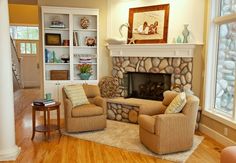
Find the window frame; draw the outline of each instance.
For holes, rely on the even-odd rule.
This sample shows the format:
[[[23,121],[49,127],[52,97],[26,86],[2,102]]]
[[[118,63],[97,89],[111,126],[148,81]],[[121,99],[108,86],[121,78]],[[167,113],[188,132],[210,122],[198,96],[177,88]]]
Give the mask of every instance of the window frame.
[[[17,40],[37,40],[37,42],[40,38],[40,29],[38,25],[33,25],[19,24],[10,24],[10,28],[13,27],[27,27],[27,38],[17,39],[19,38],[13,38],[12,36],[12,39]],[[38,39],[30,39],[29,36],[29,32],[28,28],[30,27],[37,27],[38,29]]]
[[[217,63],[219,36],[219,28],[221,24],[225,24],[230,23],[236,21],[236,13],[230,14],[231,15],[220,16],[220,14],[221,0],[211,0],[209,1],[208,10],[208,17],[207,32],[205,33],[208,33],[205,54],[206,54],[205,58],[206,62],[205,67],[206,67],[205,72],[204,93],[204,107],[203,114],[209,117],[229,126],[235,129],[236,129],[236,97],[235,95],[234,98],[234,106],[233,113],[232,117],[227,116],[219,111],[218,112],[215,108],[215,94],[217,67]],[[235,82],[235,87],[234,91],[236,96],[236,81]]]

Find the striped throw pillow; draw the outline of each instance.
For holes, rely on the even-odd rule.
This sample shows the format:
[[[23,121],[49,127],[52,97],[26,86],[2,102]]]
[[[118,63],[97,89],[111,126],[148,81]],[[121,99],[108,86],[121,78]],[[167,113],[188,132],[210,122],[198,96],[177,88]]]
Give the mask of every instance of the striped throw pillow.
[[[82,85],[78,84],[74,85],[68,85],[64,86],[64,89],[67,96],[71,101],[72,102],[72,106],[74,107],[85,104],[89,104],[89,102],[85,93]]]
[[[183,93],[179,93],[173,100],[169,105],[166,110],[165,113],[166,114],[174,113],[178,113],[181,112],[181,111],[185,105],[187,101],[186,99],[186,95],[185,92],[181,92]]]

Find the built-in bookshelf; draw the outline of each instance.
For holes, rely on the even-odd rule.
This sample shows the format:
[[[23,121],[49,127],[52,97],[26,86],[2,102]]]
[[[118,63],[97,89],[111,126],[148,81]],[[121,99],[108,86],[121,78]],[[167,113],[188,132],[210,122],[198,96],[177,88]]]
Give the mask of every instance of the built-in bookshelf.
[[[84,82],[93,84],[97,83],[99,74],[98,76],[99,43],[98,26],[99,18],[99,14],[98,9],[72,8],[56,7],[46,6],[42,6],[42,27],[43,49],[44,83],[44,93],[51,92],[55,99],[59,99],[62,97],[56,97],[61,95],[57,93],[59,86],[70,83],[84,83]],[[92,74],[88,80],[81,80],[78,74],[80,73],[77,67],[82,64],[90,64],[92,67]],[[52,72],[57,73],[58,69],[58,76],[52,76]]]

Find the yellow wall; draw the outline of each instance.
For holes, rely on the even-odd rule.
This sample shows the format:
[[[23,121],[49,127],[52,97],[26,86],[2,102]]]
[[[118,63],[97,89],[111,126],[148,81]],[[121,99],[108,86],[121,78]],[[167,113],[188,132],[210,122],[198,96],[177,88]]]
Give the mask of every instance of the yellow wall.
[[[13,24],[17,24],[34,25],[38,25],[39,23],[38,6],[36,5],[25,5],[13,4],[9,4],[9,11],[10,23]]]

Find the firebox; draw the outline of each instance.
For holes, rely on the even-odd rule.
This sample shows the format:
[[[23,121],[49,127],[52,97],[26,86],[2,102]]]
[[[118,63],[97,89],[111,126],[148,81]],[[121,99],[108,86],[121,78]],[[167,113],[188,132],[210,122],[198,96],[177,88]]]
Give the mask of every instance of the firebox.
[[[132,72],[127,72],[124,79],[124,86],[126,90],[127,94],[126,97],[129,98],[139,98],[144,99],[161,100],[159,101],[163,100],[163,92],[167,90],[170,90],[171,84],[171,74],[165,73],[152,73]]]

